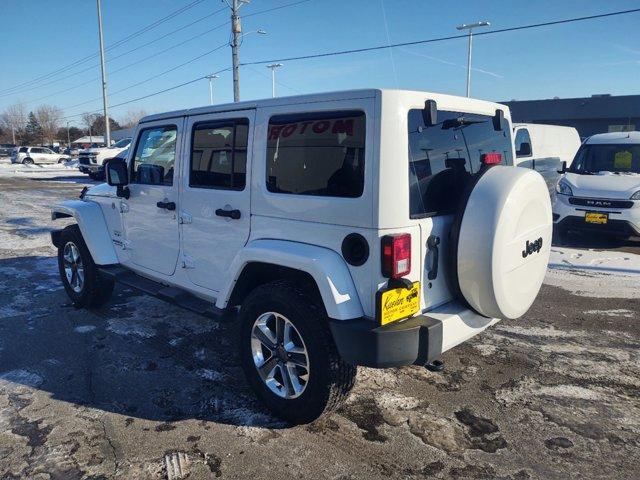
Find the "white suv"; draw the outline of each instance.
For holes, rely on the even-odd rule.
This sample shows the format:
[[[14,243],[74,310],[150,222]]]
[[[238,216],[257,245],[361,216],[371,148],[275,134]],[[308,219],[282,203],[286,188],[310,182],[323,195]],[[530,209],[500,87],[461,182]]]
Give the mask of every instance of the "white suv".
[[[339,406],[353,386],[357,364],[380,368],[417,364],[440,370],[442,353],[471,338],[500,319],[522,316],[537,296],[548,262],[552,226],[550,201],[544,181],[536,171],[514,167],[509,108],[495,103],[423,92],[384,90],[357,90],[214,106],[147,116],[138,125],[127,161],[114,159],[106,163],[107,184],[93,186],[80,199],[55,205],[51,217],[75,217],[77,224],[51,234],[58,251],[59,269],[67,293],[77,306],[96,307],[108,300],[115,280],[203,314],[227,313],[241,323],[239,347],[245,375],[258,396],[274,413],[293,422],[308,422]]]
[[[56,153],[51,149],[44,147],[30,147],[25,146],[21,147],[16,147],[13,151],[11,157],[11,163],[32,164],[45,164],[62,163],[71,160],[69,156]]]
[[[556,189],[557,193],[553,206],[555,227],[561,235],[571,230],[591,231],[627,237],[640,234],[640,131],[629,132],[598,134],[587,139],[578,151],[570,169],[563,168]]]

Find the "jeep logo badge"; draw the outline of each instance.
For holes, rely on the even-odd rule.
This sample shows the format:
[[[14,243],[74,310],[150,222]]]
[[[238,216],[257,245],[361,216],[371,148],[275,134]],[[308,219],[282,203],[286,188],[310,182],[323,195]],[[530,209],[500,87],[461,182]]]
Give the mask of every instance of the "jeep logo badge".
[[[522,257],[525,258],[530,255],[534,253],[539,253],[541,249],[543,244],[543,240],[541,236],[540,238],[532,242],[527,241],[526,243],[525,250],[522,251]]]

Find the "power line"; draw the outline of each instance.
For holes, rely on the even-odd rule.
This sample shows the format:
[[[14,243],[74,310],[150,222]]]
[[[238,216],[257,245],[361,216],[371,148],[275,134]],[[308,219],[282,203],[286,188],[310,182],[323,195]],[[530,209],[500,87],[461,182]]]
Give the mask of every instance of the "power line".
[[[109,63],[117,59],[164,39],[217,14],[227,9],[223,8],[217,10],[194,21],[186,24],[165,34],[136,47],[121,53],[106,60]],[[19,95],[31,91],[39,89],[45,86],[53,84],[99,67],[99,63],[61,77],[56,78],[45,83],[39,83],[19,91],[13,91],[8,93],[0,94],[0,97]],[[167,50],[177,47],[189,41],[204,35],[221,27],[217,26],[176,45],[171,46]],[[76,87],[72,87],[40,98],[27,103],[33,103],[70,90]],[[94,79],[77,85],[78,86],[83,86],[95,80],[99,80],[99,76]],[[110,72],[110,75],[121,70],[121,68]]]
[[[164,17],[121,39],[106,47],[106,50],[110,50],[119,46],[136,37],[141,35],[179,15],[185,11],[203,2],[205,0],[193,0],[192,2],[172,12]],[[23,86],[31,85],[37,82],[54,76],[58,73],[68,70],[68,69],[86,62],[91,59],[97,57],[100,53],[94,53],[57,69],[53,71],[17,85],[3,89],[0,93],[17,89]]]
[[[277,62],[286,62],[350,54],[367,52],[391,48],[432,43],[468,37],[464,34],[407,42],[354,49],[299,56],[292,57],[274,58],[258,61],[241,63],[242,66],[251,65],[258,65]],[[516,31],[555,25],[571,23],[614,16],[640,12],[640,8],[595,15],[586,16],[521,26],[490,30],[474,33],[475,36],[488,35]]]
[[[462,38],[466,38],[467,35],[456,35],[436,38],[371,47],[355,49],[293,57],[273,59],[242,63],[243,66],[258,65],[269,63],[299,60],[318,58],[331,56],[365,52],[398,47],[438,42]],[[475,35],[488,35],[529,29],[577,22],[634,13],[640,12],[640,8],[602,14],[540,23],[479,32]],[[114,105],[116,107],[128,104],[179,88],[196,82],[206,78],[206,74],[183,83],[134,99]],[[172,71],[186,64],[196,60],[226,45],[225,44],[211,51],[201,55],[185,63],[171,69]],[[61,118],[70,118],[82,115],[82,113],[68,116]],[[213,74],[224,72],[232,69],[229,67]],[[304,2],[298,2],[294,4],[303,3]]]

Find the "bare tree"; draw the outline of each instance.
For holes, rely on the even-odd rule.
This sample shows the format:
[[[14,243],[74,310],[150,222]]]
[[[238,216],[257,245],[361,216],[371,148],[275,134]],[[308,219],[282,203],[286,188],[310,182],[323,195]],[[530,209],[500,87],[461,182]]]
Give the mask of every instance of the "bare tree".
[[[82,114],[82,120],[83,122],[87,127],[90,138],[95,132],[92,132],[92,126],[98,117],[98,114],[94,113],[91,113],[87,112]]]
[[[62,115],[62,111],[59,107],[51,105],[42,105],[35,111],[35,115],[41,127],[43,137],[48,143],[52,143],[56,138],[57,133]]]
[[[0,117],[0,123],[3,127],[12,132],[12,137],[13,143],[19,143],[19,141],[22,136],[28,120],[28,113],[26,107],[23,103],[16,103],[7,107]]]
[[[136,126],[141,118],[147,116],[147,112],[143,109],[139,110],[129,110],[123,117],[120,125],[124,128],[132,128]]]

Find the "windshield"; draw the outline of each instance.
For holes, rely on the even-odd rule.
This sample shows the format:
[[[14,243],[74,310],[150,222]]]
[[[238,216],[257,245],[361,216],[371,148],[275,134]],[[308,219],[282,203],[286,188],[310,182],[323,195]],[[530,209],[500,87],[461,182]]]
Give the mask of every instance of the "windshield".
[[[126,147],[130,144],[131,140],[130,138],[124,138],[126,139],[122,139],[114,144],[112,147],[113,148],[122,148]]]
[[[576,155],[575,159],[572,164],[570,171],[574,173],[585,174],[594,174],[600,172],[629,173],[640,174],[640,145],[626,144],[588,144],[582,146]]]
[[[489,153],[499,153],[502,157],[502,164],[513,166],[511,134],[506,122],[501,131],[494,130],[491,116],[477,115],[446,111],[437,111],[437,125],[426,126],[420,109],[410,110],[408,120],[409,150],[410,211],[411,219],[454,212],[469,176],[478,172],[481,165],[481,155]]]

